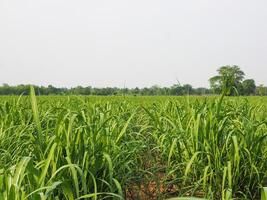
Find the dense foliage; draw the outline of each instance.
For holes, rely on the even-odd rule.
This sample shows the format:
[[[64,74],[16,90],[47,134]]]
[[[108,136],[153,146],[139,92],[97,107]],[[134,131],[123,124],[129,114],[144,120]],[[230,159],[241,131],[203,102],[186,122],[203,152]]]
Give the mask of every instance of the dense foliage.
[[[240,98],[194,97],[89,97],[81,96],[63,97],[55,96],[35,98],[34,92],[30,97],[0,97],[0,199],[8,200],[81,199],[162,199],[175,196],[190,196],[205,197],[209,199],[257,199],[267,174],[267,116],[266,107],[267,99],[263,97]]]
[[[252,79],[245,79],[244,81],[245,75],[245,74],[239,67],[235,65],[231,66],[227,65],[228,66],[224,66],[220,67],[217,71],[218,73],[219,74],[209,79],[210,83],[211,90],[216,94],[223,94],[228,96],[243,95],[267,95],[267,88],[262,85],[261,85],[257,87],[254,80]]]
[[[210,90],[206,88],[193,88],[190,84],[181,85],[177,84],[170,87],[164,87],[156,86],[141,88],[136,87],[131,89],[129,88],[123,88],[111,87],[101,88],[85,87],[79,86],[68,89],[69,88],[58,88],[51,85],[47,87],[41,86],[34,86],[35,90],[38,95],[99,95],[103,96],[114,95],[142,95],[146,96],[167,95],[185,95],[189,94],[194,95],[202,95],[209,94]],[[0,95],[29,95],[29,89],[30,85],[25,85],[11,86],[4,83],[0,88]]]
[[[199,95],[220,94],[221,91],[217,89],[213,90],[205,88],[194,88],[188,84],[182,85],[176,84],[170,87],[164,87],[156,86],[141,88],[121,88],[111,87],[101,88],[85,87],[79,86],[68,89],[69,88],[58,88],[51,85],[47,87],[41,86],[34,86],[35,90],[38,95],[90,95],[105,96],[116,95],[120,96],[124,95],[147,96],[171,96],[194,95]],[[261,85],[257,87],[255,85],[254,80],[249,79],[244,81],[243,82],[243,87],[239,87],[238,95],[256,95],[267,96],[267,87]],[[11,86],[4,83],[0,88],[0,95],[29,95],[29,89],[30,85],[23,85]]]

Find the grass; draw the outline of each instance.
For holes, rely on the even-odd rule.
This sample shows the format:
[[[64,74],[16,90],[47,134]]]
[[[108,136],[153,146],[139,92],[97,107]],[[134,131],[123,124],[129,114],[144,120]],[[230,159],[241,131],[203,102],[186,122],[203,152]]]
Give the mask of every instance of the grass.
[[[221,101],[216,97],[86,97],[82,96],[60,97],[36,97],[32,89],[30,97],[20,97],[14,96],[0,97],[0,200],[14,200],[91,199],[186,199],[190,197],[212,199],[259,199],[260,195],[266,199],[266,191],[263,187],[266,181],[267,163],[267,114],[266,110],[267,98],[262,97],[244,97],[225,98]]]

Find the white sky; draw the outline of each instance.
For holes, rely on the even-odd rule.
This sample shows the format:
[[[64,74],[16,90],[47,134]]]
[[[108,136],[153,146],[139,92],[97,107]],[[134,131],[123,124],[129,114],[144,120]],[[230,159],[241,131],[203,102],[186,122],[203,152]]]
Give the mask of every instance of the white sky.
[[[131,87],[142,87],[157,84],[163,86],[170,86],[178,80],[182,83],[189,83],[195,86],[208,86],[208,79],[216,73],[216,69],[222,65],[233,64],[239,65],[245,72],[248,78],[254,78],[258,84],[262,83],[267,85],[267,0],[261,0],[105,0],[0,0],[0,83],[16,84],[27,83],[42,85],[52,84],[56,86],[65,86],[88,85],[100,87],[106,86]]]

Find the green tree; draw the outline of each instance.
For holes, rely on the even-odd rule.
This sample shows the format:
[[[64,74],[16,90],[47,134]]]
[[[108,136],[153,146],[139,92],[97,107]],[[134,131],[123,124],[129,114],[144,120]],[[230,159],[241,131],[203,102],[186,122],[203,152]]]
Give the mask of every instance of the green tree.
[[[185,84],[184,86],[183,84],[184,92],[184,93],[188,95],[191,94],[192,94],[193,90],[193,87],[189,84]]]
[[[267,95],[267,87],[266,87],[262,84],[260,85],[256,88],[256,94],[262,96],[263,96]]]
[[[235,65],[231,66],[227,65],[228,66],[223,66],[221,67],[217,70],[218,74],[218,75],[211,78],[210,79],[210,85],[212,90],[216,93],[222,93],[225,95],[234,95],[235,91],[238,91],[239,93],[239,89],[242,88],[242,81],[244,78],[245,74],[239,67]]]
[[[175,84],[172,86],[171,87],[170,91],[171,95],[184,95],[184,87],[179,84]]]
[[[242,82],[243,94],[246,95],[254,95],[256,91],[256,85],[254,80],[252,79],[247,79]]]

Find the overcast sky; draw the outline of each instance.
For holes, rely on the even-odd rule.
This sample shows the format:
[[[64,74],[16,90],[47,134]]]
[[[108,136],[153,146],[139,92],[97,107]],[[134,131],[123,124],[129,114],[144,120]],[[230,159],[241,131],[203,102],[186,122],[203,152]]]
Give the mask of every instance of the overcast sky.
[[[267,0],[261,0],[106,0],[0,0],[0,83],[17,84],[24,84],[28,83],[40,85],[71,86],[81,85],[85,86],[89,85],[94,86],[142,87],[157,84],[163,86],[170,86],[178,81],[182,83],[189,83],[195,86],[208,86],[208,79],[216,73],[216,69],[223,65],[239,65],[245,72],[248,78],[254,78],[258,84],[267,84]]]

